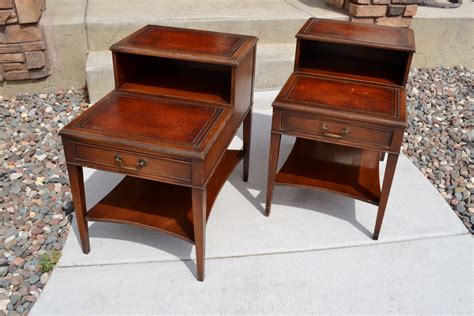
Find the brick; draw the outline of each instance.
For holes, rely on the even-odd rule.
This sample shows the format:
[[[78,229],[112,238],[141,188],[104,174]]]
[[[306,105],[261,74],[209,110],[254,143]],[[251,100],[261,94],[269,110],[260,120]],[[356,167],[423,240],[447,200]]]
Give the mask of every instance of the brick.
[[[13,0],[0,0],[0,9],[9,9],[14,8]]]
[[[391,3],[394,4],[416,4],[418,0],[391,0]]]
[[[353,0],[350,2],[354,3],[361,4],[370,4],[371,2],[371,0]]]
[[[387,15],[390,16],[399,16],[403,15],[404,9],[405,11],[405,6],[401,5],[390,5],[389,7],[388,5]]]
[[[329,6],[334,7],[339,9],[343,8],[344,4],[344,0],[326,0],[326,4]]]
[[[375,23],[374,18],[363,18],[351,17],[350,20],[352,22],[358,23],[373,24]]]
[[[0,54],[5,53],[14,53],[30,51],[34,51],[45,50],[46,46],[45,41],[39,41],[35,42],[26,43],[14,44],[0,44]],[[0,35],[2,34],[1,32]]]
[[[5,72],[4,75],[5,80],[23,80],[30,79],[30,75],[28,71],[26,70],[23,70],[19,71],[13,71]]]
[[[25,68],[25,64],[23,63],[4,63],[3,66],[4,71],[22,70],[26,69]]]
[[[41,16],[42,12],[42,0],[15,0],[15,4],[17,11],[19,22],[20,24],[33,23],[38,22]]]
[[[42,68],[44,69],[27,71],[28,70],[13,71],[5,72],[4,74],[5,80],[22,80],[33,79],[37,79],[45,77],[49,75],[49,70],[45,68]]]
[[[43,35],[38,26],[33,26],[11,25],[7,25],[4,30],[5,36],[5,43],[13,43],[30,42],[39,41],[43,39]]]
[[[0,25],[3,25],[12,23],[17,22],[17,18],[16,14],[14,10],[0,10]]]
[[[350,0],[346,0],[344,3],[344,10],[349,11],[350,2],[351,2]]]
[[[36,51],[32,52],[25,52],[26,63],[27,69],[35,69],[44,67],[46,65],[46,61],[44,52],[40,51]]]
[[[411,24],[412,19],[411,18],[397,17],[382,17],[376,19],[376,24],[381,25],[391,26],[402,27],[409,27]]]
[[[385,5],[359,5],[351,3],[349,9],[349,11],[352,16],[359,17],[380,17],[385,16],[387,10],[387,6]]]
[[[22,53],[9,53],[5,54],[0,54],[0,63],[13,62],[23,62],[24,60],[24,54]]]
[[[372,0],[372,3],[375,4],[390,4],[390,1],[392,0]]]
[[[407,5],[405,11],[403,15],[406,17],[411,17],[416,15],[417,11],[417,5]]]

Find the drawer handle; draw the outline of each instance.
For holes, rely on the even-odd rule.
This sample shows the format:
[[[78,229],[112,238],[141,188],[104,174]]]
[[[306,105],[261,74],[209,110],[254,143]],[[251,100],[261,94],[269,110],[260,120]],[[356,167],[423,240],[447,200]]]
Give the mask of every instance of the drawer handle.
[[[341,134],[328,133],[328,128],[326,124],[322,123],[321,122],[320,129],[323,135],[328,137],[340,139],[349,134],[351,128],[347,127],[342,128],[341,133]]]
[[[116,155],[115,153],[114,160],[116,165],[120,168],[122,167],[122,159],[121,155],[117,153]]]
[[[137,165],[137,169],[140,169],[146,166],[147,165],[147,161],[146,160],[141,158],[141,159],[138,160]]]
[[[116,153],[114,157],[115,165],[119,167],[119,168],[123,168],[122,162],[123,160],[120,154]],[[147,165],[147,161],[146,160],[141,158],[142,159],[139,159],[137,163],[136,168],[138,170],[146,166]],[[135,170],[132,168],[125,168],[124,166],[124,169],[131,170]]]

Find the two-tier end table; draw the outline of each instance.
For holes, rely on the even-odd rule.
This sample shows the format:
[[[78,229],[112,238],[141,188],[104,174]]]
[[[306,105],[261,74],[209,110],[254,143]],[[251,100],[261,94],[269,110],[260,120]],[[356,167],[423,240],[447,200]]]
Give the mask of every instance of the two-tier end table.
[[[244,160],[244,182],[248,177],[255,57],[257,37],[149,25],[112,46],[115,81],[115,89],[61,130],[67,165],[83,252],[90,252],[87,221],[100,221],[132,224],[159,230],[195,244],[198,280],[204,280],[205,240],[205,227],[213,204],[221,188],[240,160]],[[105,197],[88,211],[86,209],[82,167],[89,167],[128,175]],[[226,149],[243,123],[243,150]]]
[[[266,213],[270,214],[274,185],[287,185],[339,193],[378,206],[378,210],[373,239],[378,239],[388,199],[406,124],[406,99],[405,86],[415,46],[413,32],[407,28],[399,28],[310,18],[297,34],[297,45],[294,71],[273,103],[273,112],[266,205]],[[281,169],[277,172],[280,142],[282,133],[297,137],[294,147]],[[379,161],[384,159],[385,152],[388,156],[382,187],[379,182]]]

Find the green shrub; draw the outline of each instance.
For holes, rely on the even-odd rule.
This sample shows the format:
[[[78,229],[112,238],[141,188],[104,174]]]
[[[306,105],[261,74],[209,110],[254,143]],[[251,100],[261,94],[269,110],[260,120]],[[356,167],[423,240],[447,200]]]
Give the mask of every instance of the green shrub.
[[[61,255],[59,251],[55,250],[53,250],[53,251],[45,253],[40,257],[40,267],[43,273],[44,272],[50,272],[58,262]]]

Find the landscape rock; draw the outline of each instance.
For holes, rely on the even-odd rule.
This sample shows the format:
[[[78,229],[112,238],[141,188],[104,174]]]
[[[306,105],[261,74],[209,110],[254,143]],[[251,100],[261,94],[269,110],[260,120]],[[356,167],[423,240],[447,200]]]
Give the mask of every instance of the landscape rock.
[[[408,95],[408,124],[404,138],[403,151],[431,182],[450,205],[470,232],[474,234],[468,205],[472,203],[472,191],[474,179],[473,157],[474,159],[473,142],[471,136],[474,108],[474,100],[472,92],[474,85],[474,75],[473,70],[462,66],[448,68],[415,69],[411,72],[407,87]]]
[[[21,314],[28,313],[49,278],[49,273],[42,273],[40,259],[43,254],[55,250],[61,250],[69,228],[70,216],[66,216],[62,205],[69,208],[71,204],[71,197],[61,140],[58,134],[60,128],[88,107],[84,90],[71,90],[47,94],[18,95],[8,98],[0,97],[0,126],[2,130],[0,136],[0,171],[0,211],[0,237],[0,248],[2,248],[0,259],[0,288],[10,288],[12,295],[6,299],[10,314],[17,313]]]

